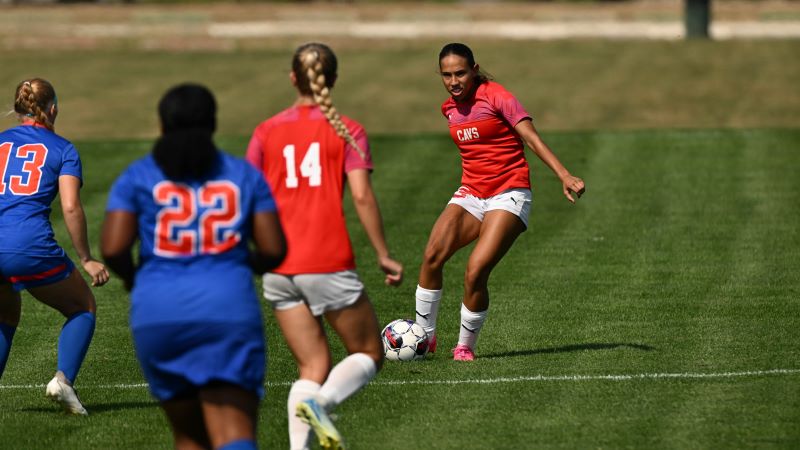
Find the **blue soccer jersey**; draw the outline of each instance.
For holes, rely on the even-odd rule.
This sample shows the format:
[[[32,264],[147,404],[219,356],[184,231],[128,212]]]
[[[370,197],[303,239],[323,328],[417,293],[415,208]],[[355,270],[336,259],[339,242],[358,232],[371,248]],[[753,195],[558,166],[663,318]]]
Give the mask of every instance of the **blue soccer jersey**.
[[[0,133],[0,237],[0,253],[39,256],[65,256],[64,251],[56,243],[49,217],[51,210],[50,206],[59,189],[58,178],[67,175],[82,178],[81,161],[75,148],[70,142],[44,127],[36,125],[20,125]]]
[[[213,172],[205,181],[176,181],[167,180],[151,155],[132,163],[113,184],[108,200],[107,211],[123,210],[137,215],[140,244],[140,264],[135,278],[130,319],[132,327],[181,322],[261,322],[260,306],[254,288],[252,274],[248,264],[248,241],[252,234],[252,215],[257,212],[274,212],[276,208],[270,189],[259,172],[244,160],[220,152],[218,162]]]

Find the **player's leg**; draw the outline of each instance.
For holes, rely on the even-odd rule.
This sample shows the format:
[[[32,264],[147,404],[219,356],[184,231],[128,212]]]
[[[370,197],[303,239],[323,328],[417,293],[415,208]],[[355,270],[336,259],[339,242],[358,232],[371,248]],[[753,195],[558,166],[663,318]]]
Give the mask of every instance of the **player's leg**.
[[[66,260],[68,269],[65,271],[68,275],[55,274],[57,281],[48,283],[46,278],[43,284],[25,287],[39,301],[59,311],[66,319],[59,336],[56,374],[46,386],[46,395],[60,404],[68,413],[87,416],[87,412],[81,403],[73,386],[92,339],[95,327],[95,299],[88,286],[72,263]]]
[[[320,391],[320,396],[326,403],[326,409],[331,410],[365,386],[376,374],[383,365],[383,348],[380,336],[380,330],[374,310],[365,292],[362,291],[355,303],[341,309],[325,312],[326,319],[340,337],[349,355],[333,367]]]
[[[14,290],[11,284],[3,281],[0,275],[0,377],[2,377],[9,355],[14,335],[20,319],[21,307],[21,303],[20,294]]]
[[[416,320],[431,337],[431,351],[435,351],[436,343],[435,335],[439,304],[442,296],[443,274],[443,266],[455,252],[477,239],[482,222],[462,205],[450,203],[445,209],[434,224],[425,249],[415,296],[415,302]]]
[[[329,284],[335,285],[334,290],[342,284],[353,286],[358,285],[360,291],[355,302],[346,298],[348,294],[344,294],[343,302],[348,305],[342,308],[325,312],[326,318],[342,340],[349,355],[333,367],[324,383],[313,398],[304,400],[297,405],[297,413],[300,418],[311,426],[318,438],[321,446],[326,449],[344,449],[342,437],[330,419],[328,413],[367,384],[375,375],[382,365],[383,357],[382,345],[380,341],[378,323],[371,305],[363,291],[363,287],[354,272],[344,272],[331,275],[336,281]],[[345,287],[344,293],[352,290]]]
[[[287,402],[287,406],[290,446],[292,450],[308,448],[311,429],[309,425],[296,415],[298,406],[304,400],[315,398],[322,384],[327,377],[331,367],[331,358],[327,340],[320,318],[313,316],[308,306],[304,302],[299,302],[294,306],[287,309],[274,309],[274,314],[285,338],[288,346],[296,361],[300,377],[291,386]]]
[[[96,304],[94,296],[77,269],[73,268],[68,277],[60,281],[46,285],[28,288],[29,292],[38,300],[59,311],[66,319],[61,331],[58,344],[58,371],[62,373],[70,385],[74,383],[91,341],[94,332]]]
[[[470,360],[474,358],[473,353],[478,335],[487,316],[489,303],[488,282],[492,270],[506,253],[516,239],[525,229],[525,225],[516,214],[503,210],[492,210],[485,214],[478,241],[469,258],[465,275],[465,290],[461,313],[461,324],[458,344],[454,354],[455,359]]]
[[[214,449],[237,450],[256,450],[256,425],[259,399],[256,393],[235,385],[227,383],[215,383],[200,389],[199,397],[201,403],[208,436]]]
[[[175,448],[178,450],[198,450],[211,448],[210,441],[206,428],[200,400],[196,395],[188,397],[183,397],[176,399],[161,402],[161,406],[165,413],[170,424],[172,430]]]

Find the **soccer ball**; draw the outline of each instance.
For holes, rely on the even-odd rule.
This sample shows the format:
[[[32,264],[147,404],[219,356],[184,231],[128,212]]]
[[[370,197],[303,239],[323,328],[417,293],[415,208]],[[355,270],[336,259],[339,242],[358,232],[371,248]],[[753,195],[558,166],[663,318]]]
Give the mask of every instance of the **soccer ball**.
[[[397,319],[388,324],[383,330],[382,335],[382,340],[386,359],[397,361],[409,361],[423,359],[429,350],[429,337],[423,328],[411,319]]]

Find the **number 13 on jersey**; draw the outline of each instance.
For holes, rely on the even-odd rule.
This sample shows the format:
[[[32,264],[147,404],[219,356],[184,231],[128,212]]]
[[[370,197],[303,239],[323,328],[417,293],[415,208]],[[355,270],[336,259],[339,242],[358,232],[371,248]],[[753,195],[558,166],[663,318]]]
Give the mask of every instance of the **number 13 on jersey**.
[[[22,145],[17,148],[15,154],[12,150],[13,143],[9,142],[0,144],[0,194],[4,194],[7,186],[5,179],[11,156],[24,160],[21,170],[21,174],[9,175],[9,180],[8,187],[11,194],[15,195],[26,196],[38,193],[42,176],[42,168],[45,163],[48,151],[47,147],[39,143]]]

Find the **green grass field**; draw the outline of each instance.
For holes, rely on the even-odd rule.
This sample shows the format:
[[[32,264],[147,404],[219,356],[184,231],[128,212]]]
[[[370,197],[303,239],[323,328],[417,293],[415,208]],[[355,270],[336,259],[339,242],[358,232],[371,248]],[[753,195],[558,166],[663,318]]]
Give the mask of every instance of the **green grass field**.
[[[456,343],[462,275],[468,249],[456,255],[447,267],[444,305],[440,314],[440,353],[422,363],[388,363],[373,383],[338,409],[340,429],[353,449],[572,448],[797,448],[800,444],[800,237],[799,129],[730,129],[543,133],[564,164],[587,181],[588,193],[574,207],[561,197],[559,184],[544,166],[531,158],[535,196],[530,226],[495,271],[490,284],[492,304],[473,365],[450,361],[447,350]],[[96,335],[76,385],[90,414],[88,418],[67,417],[44,398],[44,385],[54,371],[55,345],[62,318],[26,296],[22,321],[0,389],[0,440],[17,449],[84,448],[168,448],[172,442],[164,417],[147,392],[134,357],[126,321],[128,300],[117,280],[96,291],[99,309]],[[394,255],[406,264],[407,280],[398,290],[384,287],[366,239],[351,209],[347,209],[361,273],[382,322],[412,315],[415,277],[429,228],[459,182],[458,153],[447,135],[418,133],[411,135],[374,135],[372,141],[376,167],[374,179]],[[148,151],[149,141],[87,140],[78,142],[87,174],[83,197],[96,241],[108,186],[127,163]],[[269,347],[268,394],[261,407],[260,447],[287,448],[285,398],[295,374],[294,364],[268,311]],[[241,154],[247,137],[219,139],[224,147]],[[70,247],[56,213],[55,225],[60,241]],[[344,356],[336,343],[336,357]]]
[[[587,181],[587,195],[573,206],[562,197],[559,183],[542,163],[530,157],[534,190],[531,224],[494,272],[490,284],[492,303],[474,364],[454,363],[447,353],[457,339],[461,282],[469,248],[456,255],[446,267],[445,297],[439,320],[440,354],[419,363],[388,363],[373,383],[338,409],[340,429],[353,450],[394,449],[662,448],[667,449],[800,448],[800,102],[800,40],[693,42],[602,41],[511,42],[490,40],[471,42],[479,63],[520,98],[550,146],[570,170]],[[24,77],[41,76],[53,80],[60,99],[59,132],[76,142],[83,159],[86,180],[82,193],[93,243],[97,243],[108,187],[129,161],[146,154],[157,131],[155,103],[163,92],[174,83],[190,80],[210,85],[219,99],[219,144],[240,155],[255,124],[285,107],[294,98],[287,79],[290,55],[300,38],[238,41],[220,50],[142,51],[147,35],[136,41],[110,39],[90,51],[74,50],[17,47],[13,43],[33,42],[64,17],[36,9],[37,28],[0,48],[0,109],[10,110],[14,86]],[[436,55],[444,42],[399,40],[331,41],[340,59],[340,78],[333,96],[340,110],[363,123],[370,134],[376,169],[373,177],[393,255],[405,264],[407,279],[398,290],[385,287],[366,238],[349,204],[347,211],[360,272],[382,323],[413,315],[413,293],[421,255],[432,224],[460,182],[459,158],[437,107],[447,97],[436,75]],[[168,424],[144,386],[127,327],[128,299],[117,279],[97,290],[98,329],[76,384],[90,417],[67,417],[44,398],[44,385],[55,371],[55,346],[63,318],[27,296],[7,368],[0,382],[0,447],[18,449],[170,448]],[[260,448],[287,449],[285,400],[296,369],[269,311],[265,308],[269,341],[268,390],[261,407]],[[52,217],[59,242],[72,252],[57,206]],[[0,128],[14,125],[13,116],[0,117]],[[28,22],[8,15],[6,25]],[[334,339],[337,359],[345,353]]]
[[[797,93],[797,81],[800,77],[800,40],[702,42],[578,41],[545,42],[471,41],[478,62],[521,100],[542,130],[617,130],[671,128],[795,128],[800,122],[800,97]],[[59,131],[73,139],[100,139],[151,138],[157,134],[156,107],[158,99],[171,85],[188,80],[204,83],[214,90],[220,104],[219,133],[228,136],[247,136],[260,121],[284,108],[294,97],[287,75],[293,50],[305,40],[273,43],[267,49],[239,49],[230,51],[142,52],[125,48],[82,52],[0,50],[0,110],[12,109],[13,88],[25,77],[40,76],[50,79],[57,89],[60,103]],[[447,96],[436,73],[436,58],[443,41],[331,42],[340,62],[340,76],[332,96],[340,110],[362,121],[369,133],[407,134],[444,131],[439,106]],[[0,124],[12,124],[12,118],[5,118]]]

